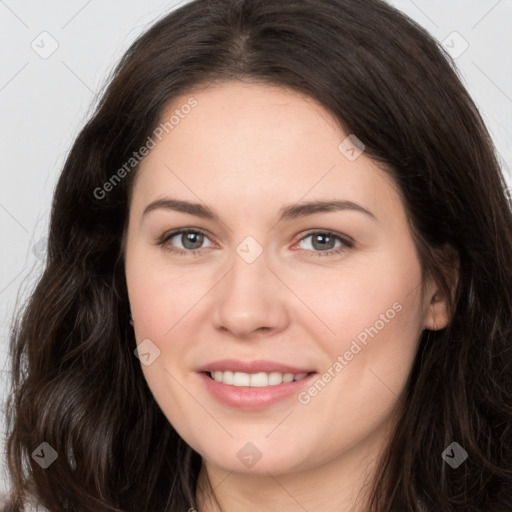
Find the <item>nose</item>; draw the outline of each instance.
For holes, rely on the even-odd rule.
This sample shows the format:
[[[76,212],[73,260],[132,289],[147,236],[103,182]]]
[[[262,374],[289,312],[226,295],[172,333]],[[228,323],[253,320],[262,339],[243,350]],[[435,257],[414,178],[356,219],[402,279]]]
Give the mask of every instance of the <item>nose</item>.
[[[219,330],[231,333],[234,338],[246,339],[256,336],[275,334],[287,328],[289,319],[286,290],[268,266],[268,259],[265,251],[254,261],[248,262],[238,254],[234,254],[232,268],[215,289],[216,293],[215,301],[214,320],[215,327]]]

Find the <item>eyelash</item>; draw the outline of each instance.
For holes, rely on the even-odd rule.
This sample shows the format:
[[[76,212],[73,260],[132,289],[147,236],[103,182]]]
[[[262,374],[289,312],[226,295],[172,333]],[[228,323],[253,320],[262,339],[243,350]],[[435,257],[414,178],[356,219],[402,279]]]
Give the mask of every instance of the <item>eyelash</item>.
[[[343,244],[339,248],[323,251],[314,251],[306,249],[301,249],[308,253],[312,252],[315,256],[320,257],[334,255],[338,255],[353,247],[354,243],[349,239],[329,230],[314,230],[304,235],[297,243],[311,236],[320,235],[326,235],[331,238],[338,240]],[[187,250],[168,246],[166,243],[171,239],[177,235],[194,233],[203,235],[208,238],[207,233],[197,228],[189,228],[185,229],[180,229],[164,235],[158,242],[157,245],[161,246],[166,250],[173,253],[185,256],[196,256],[206,248],[192,249]]]

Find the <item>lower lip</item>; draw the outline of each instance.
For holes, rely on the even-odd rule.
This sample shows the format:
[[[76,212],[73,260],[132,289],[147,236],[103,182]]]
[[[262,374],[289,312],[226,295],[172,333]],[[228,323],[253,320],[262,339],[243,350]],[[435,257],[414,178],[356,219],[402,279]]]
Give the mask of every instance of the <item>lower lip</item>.
[[[224,404],[233,407],[246,410],[254,410],[263,409],[292,396],[298,394],[303,387],[309,384],[311,380],[317,373],[312,373],[300,380],[271,386],[260,387],[238,386],[228,385],[214,380],[207,374],[202,371],[199,375],[207,389],[215,398]]]

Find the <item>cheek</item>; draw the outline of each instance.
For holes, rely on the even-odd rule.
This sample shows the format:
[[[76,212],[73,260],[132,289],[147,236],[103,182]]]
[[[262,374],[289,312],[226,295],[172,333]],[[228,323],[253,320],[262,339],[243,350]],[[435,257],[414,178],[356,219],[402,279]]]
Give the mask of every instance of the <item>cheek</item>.
[[[126,261],[126,277],[131,309],[136,322],[136,332],[145,337],[153,337],[157,339],[164,339],[177,323],[191,311],[194,305],[204,297],[208,289],[207,276],[183,266],[166,264],[165,257],[165,249],[152,247],[148,248],[134,246]]]
[[[309,316],[308,326],[317,334],[315,338],[318,346],[325,353],[324,365],[316,382],[299,397],[299,403],[305,405],[304,422],[312,421],[312,417],[306,413],[314,410],[317,417],[313,422],[340,425],[347,436],[356,438],[378,426],[383,419],[388,417],[405,385],[412,366],[423,326],[422,322],[421,267],[412,253],[391,254],[387,257],[382,256],[371,264],[360,267],[345,268],[336,280],[332,278],[332,274],[322,279],[304,279],[297,293],[307,297],[312,310],[319,313],[319,319]],[[325,431],[326,438],[333,436],[337,439],[337,434]]]
[[[306,431],[313,430],[317,433],[308,440],[313,444],[317,443],[317,456],[321,456],[321,450],[325,448],[324,457],[332,455],[332,449],[341,452],[349,446],[362,440],[390,419],[399,397],[407,381],[416,352],[421,331],[421,298],[420,289],[410,285],[420,276],[419,269],[417,274],[405,273],[382,274],[374,273],[361,275],[359,280],[344,279],[345,288],[330,291],[340,300],[323,302],[323,320],[336,334],[315,338],[326,356],[324,365],[317,380],[298,397],[300,408],[297,415],[302,425],[309,425]],[[408,274],[411,280],[405,279]]]
[[[202,416],[205,412],[200,408],[194,409],[195,403],[186,391],[189,386],[184,377],[191,365],[188,360],[194,328],[194,305],[205,292],[197,286],[193,286],[189,275],[166,269],[151,263],[140,254],[133,252],[131,261],[127,265],[127,281],[131,308],[135,321],[135,337],[139,346],[149,340],[156,348],[158,355],[150,364],[146,365],[141,362],[141,368],[148,385],[155,400],[171,424],[182,432],[194,432],[193,425],[206,421]],[[182,414],[186,408],[188,414]]]
[[[403,388],[410,372],[423,327],[422,318],[421,268],[415,258],[401,258],[390,254],[390,258],[381,258],[380,262],[361,270],[353,269],[333,284],[325,280],[323,288],[326,298],[321,302],[317,290],[310,300],[317,300],[318,310],[323,312],[322,321],[335,332],[318,339],[326,355],[323,373],[314,389],[306,390],[301,403],[316,402],[315,407],[323,411],[331,411],[340,423],[345,423],[347,411],[351,411],[350,422],[355,416],[366,422],[376,422],[390,411]]]
[[[388,333],[398,347],[402,341],[407,343],[416,338],[421,320],[421,268],[412,250],[404,252],[379,253],[378,258],[370,254],[367,259],[351,260],[340,264],[339,269],[325,268],[288,276],[287,281],[308,310],[300,318],[299,322],[316,332],[316,339],[324,341],[327,352],[334,355],[349,349],[353,340],[359,340],[363,346],[369,339],[386,338]]]

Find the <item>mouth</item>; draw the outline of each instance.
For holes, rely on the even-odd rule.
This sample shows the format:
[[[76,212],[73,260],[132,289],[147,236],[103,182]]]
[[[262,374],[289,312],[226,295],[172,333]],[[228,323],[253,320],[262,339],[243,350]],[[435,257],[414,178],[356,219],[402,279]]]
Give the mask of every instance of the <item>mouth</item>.
[[[290,366],[268,361],[249,361],[223,360],[206,365],[198,370],[198,374],[209,395],[219,402],[230,407],[245,410],[261,410],[296,396],[305,386],[310,385],[313,377],[319,373],[310,369]]]

